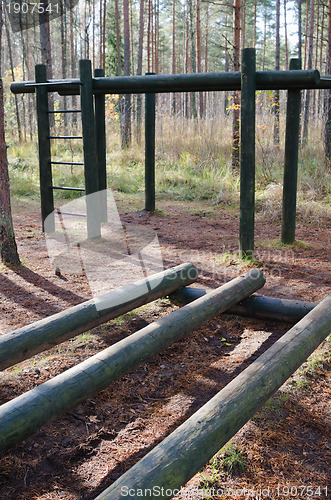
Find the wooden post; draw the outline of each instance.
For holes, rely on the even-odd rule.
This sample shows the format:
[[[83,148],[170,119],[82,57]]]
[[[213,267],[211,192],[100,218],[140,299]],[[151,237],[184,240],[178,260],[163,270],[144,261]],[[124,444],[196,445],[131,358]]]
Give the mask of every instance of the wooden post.
[[[81,103],[81,109],[82,129],[84,153],[84,166],[85,186],[86,202],[87,224],[87,232],[88,238],[96,238],[101,236],[100,221],[101,217],[99,199],[98,195],[89,196],[99,192],[99,182],[97,157],[96,138],[95,121],[93,101],[92,72],[90,60],[80,60],[79,62],[81,85],[80,89]]]
[[[256,412],[285,381],[289,378],[328,335],[331,331],[331,295],[328,295],[319,305],[292,328],[270,348],[226,386],[207,403],[95,499],[100,500],[138,499],[140,492],[154,487],[154,494],[148,495],[149,499],[169,499],[203,467]],[[129,496],[124,495],[129,491],[134,492]],[[160,490],[163,495],[157,495]]]
[[[195,281],[198,275],[197,269],[191,264],[183,264],[132,283],[127,286],[119,288],[91,300],[82,303],[10,333],[0,336],[0,370],[7,368],[45,350],[53,347],[79,334],[126,313],[149,302],[168,295],[177,289]]]
[[[101,222],[107,222],[107,196],[105,191],[107,188],[106,154],[106,135],[105,112],[105,94],[98,94],[94,96],[95,110],[95,119],[96,141],[98,172],[98,187],[100,192],[100,206]],[[105,69],[94,69],[94,77],[105,77]]]
[[[301,89],[289,89],[287,101],[286,126],[285,149],[285,158],[283,184],[282,224],[281,233],[281,239],[282,243],[289,244],[293,243],[295,239],[296,209],[297,187],[298,161],[299,140],[300,126],[301,96]],[[291,59],[290,64],[290,70],[301,70],[301,59]]]
[[[241,258],[254,259],[254,227],[255,205],[255,118],[256,58],[255,49],[245,48],[242,52],[241,94],[241,131],[240,136],[241,140],[240,149],[240,216],[239,239],[239,251]]]
[[[155,211],[155,93],[146,93],[145,96],[145,210],[150,211]],[[153,75],[156,73],[146,73],[146,75]]]
[[[225,312],[231,314],[269,320],[275,320],[292,323],[293,324],[299,321],[315,307],[318,303],[307,302],[295,300],[270,297],[256,295],[252,295],[241,302],[233,306]],[[169,298],[175,303],[181,305],[189,303],[205,295],[211,291],[203,289],[190,287],[184,287],[175,291]]]
[[[40,195],[41,201],[42,231],[45,230],[44,224],[46,219],[54,210],[54,203],[52,185],[51,154],[50,143],[50,130],[48,102],[48,92],[46,86],[36,86],[36,101],[38,132],[39,156]],[[46,69],[46,65],[41,64],[35,66],[35,74],[36,82],[39,83],[47,82]],[[49,232],[54,231],[55,226],[54,219],[54,215],[52,218],[48,220],[48,226],[47,228]]]
[[[206,321],[230,307],[263,286],[266,279],[260,270],[253,269],[244,276],[241,276],[220,287],[209,294],[169,314],[74,367],[18,397],[6,403],[0,407],[0,451],[4,451],[25,438],[42,426],[105,388],[112,382],[118,379],[155,354],[160,352],[181,338],[186,334],[198,328]]]

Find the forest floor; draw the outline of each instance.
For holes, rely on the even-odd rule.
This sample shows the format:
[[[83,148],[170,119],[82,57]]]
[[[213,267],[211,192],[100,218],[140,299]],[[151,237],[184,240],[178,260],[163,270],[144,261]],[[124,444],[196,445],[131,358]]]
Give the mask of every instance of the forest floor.
[[[271,320],[259,320],[222,314],[123,377],[108,388],[44,427],[0,456],[0,498],[8,500],[93,499],[191,415],[286,332],[292,325]],[[330,382],[331,378],[330,340],[327,340],[302,367],[241,430],[221,452],[188,483],[179,498],[201,499],[266,498],[327,498],[330,491],[331,439]],[[117,202],[123,223],[131,227],[147,226],[156,231],[161,245],[165,269],[183,262],[193,262],[200,271],[197,287],[215,288],[248,268],[237,256],[239,215],[230,209],[205,203],[159,201],[155,216],[140,211],[135,196],[117,195]],[[22,266],[15,269],[2,266],[0,270],[0,333],[6,333],[91,298],[88,282],[83,275],[56,275],[49,259],[41,225],[38,206],[17,201],[14,205],[14,223]],[[266,214],[259,214],[256,221],[256,258],[267,279],[261,295],[318,302],[331,292],[330,253],[330,223],[316,221],[302,222],[297,227],[297,243],[286,247],[278,244],[280,225]],[[177,308],[167,297],[156,301],[4,371],[0,375],[0,400],[1,404],[37,386]]]

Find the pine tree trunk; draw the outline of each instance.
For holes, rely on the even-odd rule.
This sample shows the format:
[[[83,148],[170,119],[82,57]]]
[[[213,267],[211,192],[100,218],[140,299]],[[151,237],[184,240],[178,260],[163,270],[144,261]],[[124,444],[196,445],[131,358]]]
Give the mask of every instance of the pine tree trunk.
[[[115,0],[115,14],[116,36],[117,59],[118,69],[118,76],[122,76],[122,63],[121,54],[120,31],[120,19],[118,1],[119,0]],[[124,135],[124,97],[121,93],[118,98],[119,100],[119,114],[120,126],[121,146],[123,147],[125,146]]]
[[[200,7],[200,0],[196,0],[196,32],[197,54],[197,72],[201,74],[201,28]],[[200,118],[202,118],[204,113],[203,94],[203,92],[199,92],[199,112]]]
[[[99,5],[99,67],[102,68],[103,60],[102,49],[103,51],[103,0],[100,0]]]
[[[277,72],[280,68],[280,0],[276,0],[276,14],[275,35],[276,39],[275,56],[275,69]],[[279,147],[279,109],[280,93],[278,89],[274,93],[274,112],[275,116],[274,121],[274,145]]]
[[[10,66],[11,74],[13,83],[15,81],[15,77],[13,60],[12,47],[10,35],[8,25],[8,21],[6,13],[6,10],[4,10],[4,20],[7,42],[8,50]],[[22,140],[22,133],[20,119],[18,104],[18,98],[17,94],[14,94],[15,110],[17,125],[18,135],[19,141],[21,144]]]
[[[148,0],[148,18],[147,37],[147,72],[151,72],[151,27],[152,7],[152,0]]]
[[[106,0],[104,0],[103,12],[103,16],[102,23],[103,21],[102,38],[102,68],[105,69],[106,61],[106,21],[107,9]]]
[[[75,54],[74,35],[74,31],[73,8],[73,4],[72,0],[69,0],[69,27],[70,49],[70,60],[71,78],[75,78],[76,72],[75,63],[76,59]],[[72,113],[72,124],[74,131],[77,127],[77,113]],[[72,95],[72,108],[75,109],[77,108],[77,97]]]
[[[243,0],[243,2],[241,6],[242,21],[241,24],[241,43],[242,43],[241,47],[243,48],[245,47],[246,29],[246,0]]]
[[[302,5],[301,0],[298,0],[298,58],[301,59],[302,57]]]
[[[208,70],[208,53],[209,33],[209,5],[210,4],[206,3],[206,9],[205,20],[206,18],[205,25],[205,53],[204,70],[207,74]],[[206,92],[205,93],[205,99],[204,97],[205,105],[205,116],[208,112],[209,94],[210,93]]]
[[[287,24],[287,9],[286,0],[284,0],[284,22],[285,40],[285,68],[287,71],[289,67],[288,60],[288,43]]]
[[[50,0],[43,0],[39,3],[43,3],[44,11],[40,16],[40,37],[41,47],[42,63],[47,66],[47,78],[52,80],[53,76],[53,65],[52,61],[51,38],[49,18],[49,11],[47,10],[50,4]],[[50,92],[49,97],[49,109],[50,111],[54,110],[54,94]],[[53,115],[50,115],[50,123],[52,126],[54,118]]]
[[[17,265],[21,264],[20,263],[14,234],[11,211],[10,189],[7,154],[7,148],[5,138],[4,107],[4,98],[1,66],[2,56],[2,35],[3,19],[2,2],[0,2],[0,252],[1,260],[4,264]]]
[[[307,70],[312,69],[313,48],[314,18],[314,0],[310,0],[309,7],[309,18],[308,41],[308,49]],[[302,143],[307,142],[308,138],[309,113],[310,109],[310,91],[307,89],[305,93],[305,103],[303,124]]]
[[[124,75],[129,77],[130,73],[130,35],[129,12],[129,0],[124,0],[123,5],[124,32]],[[129,147],[131,143],[131,94],[125,94],[124,107],[124,146]]]
[[[172,0],[172,74],[176,74],[176,9],[175,0]],[[172,112],[175,117],[176,114],[176,93],[172,93]]]
[[[189,14],[189,26],[190,30],[191,50],[191,65],[192,73],[196,73],[196,53],[195,32],[193,22],[193,0],[188,0]],[[192,112],[193,118],[197,118],[196,99],[196,97],[195,92],[191,92],[191,100]]]
[[[257,0],[255,0],[254,5],[254,21],[253,38],[253,42],[252,46],[254,49],[256,45],[256,41],[257,25]]]
[[[29,123],[30,141],[34,140],[35,127],[34,126],[34,96],[29,94],[25,97],[28,99],[28,107]],[[33,65],[32,60],[32,51],[28,50],[27,68],[28,76],[28,80],[32,80],[33,79],[32,74]],[[27,33],[27,46],[29,47],[31,46],[30,37],[30,31],[28,28]]]
[[[262,71],[266,70],[265,69],[265,64],[266,46],[267,26],[267,15],[265,12],[264,21],[264,30],[263,43],[263,47],[262,64]]]
[[[240,110],[239,108],[240,104],[240,98],[239,93],[237,90],[234,94],[233,103],[234,107],[233,112],[233,138],[232,161],[232,167],[237,170],[239,167],[239,163],[240,153],[239,146]],[[240,12],[241,0],[234,0],[233,21],[234,34],[233,51],[233,71],[240,71]]]
[[[144,0],[140,0],[139,28],[139,38],[137,60],[137,75],[142,75],[143,46],[144,36]],[[142,106],[142,94],[137,94],[137,111],[136,115],[137,123],[137,139],[139,145],[141,141],[141,128]]]
[[[65,80],[67,76],[67,56],[66,47],[67,43],[66,34],[66,9],[65,2],[61,0],[60,4],[61,16],[61,55],[62,77]],[[63,116],[64,135],[67,135],[67,115],[65,112]],[[67,97],[63,95],[63,109],[66,110],[67,108]]]
[[[325,111],[326,117],[324,135],[325,158],[326,164],[329,169],[331,168],[331,90],[327,89],[325,92]],[[331,0],[328,0],[327,28],[327,36],[326,59],[326,68],[325,70],[327,75],[331,75]]]

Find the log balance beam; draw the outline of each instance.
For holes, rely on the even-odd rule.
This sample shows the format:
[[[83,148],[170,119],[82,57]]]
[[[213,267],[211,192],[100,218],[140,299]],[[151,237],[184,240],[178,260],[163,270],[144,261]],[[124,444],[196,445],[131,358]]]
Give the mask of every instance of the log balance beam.
[[[172,433],[94,500],[111,500],[145,498],[152,499],[169,499],[197,473],[255,413],[285,381],[289,378],[328,335],[331,331],[331,293],[270,348]],[[153,494],[153,486],[156,493],[162,492],[164,494]],[[148,492],[139,496],[139,492]]]
[[[265,284],[265,276],[260,270],[252,269],[245,275],[239,277],[223,285],[207,295],[169,314],[72,368],[12,400],[6,403],[0,407],[0,452],[8,449],[32,434],[39,428],[107,387],[112,382],[118,379],[152,356],[158,353],[180,339],[186,334],[198,328],[205,322],[251,294]]]
[[[294,324],[300,320],[315,307],[318,303],[287,299],[268,297],[257,295],[253,295],[236,304],[226,311],[226,313],[254,318],[269,320],[274,320],[286,322]],[[209,293],[212,290],[189,287],[184,287],[177,290],[169,297],[176,305],[181,305],[189,303]]]
[[[119,288],[88,301],[82,303],[10,333],[0,336],[0,370],[10,367],[36,354],[53,347],[77,335],[126,313],[145,304],[166,296],[173,292],[178,288],[194,282],[198,276],[198,271],[194,265],[185,263],[160,273],[155,274],[126,286]]]

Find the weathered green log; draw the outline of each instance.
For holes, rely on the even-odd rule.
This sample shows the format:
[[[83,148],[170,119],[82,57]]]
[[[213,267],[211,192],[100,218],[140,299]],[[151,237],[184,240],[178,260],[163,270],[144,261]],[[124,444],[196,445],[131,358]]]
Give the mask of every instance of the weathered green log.
[[[148,92],[157,93],[192,91],[206,91],[241,90],[241,72],[224,72],[222,73],[211,73],[144,76],[130,76],[98,78],[93,78],[93,92],[110,94],[123,93],[144,93]],[[261,90],[287,89],[295,87],[300,88],[318,88],[320,81],[320,73],[316,70],[304,70],[300,71],[257,71],[256,76],[256,89]],[[72,80],[63,83],[55,82],[45,88],[49,91],[56,91],[61,95],[79,94],[79,80]],[[10,88],[13,93],[34,93],[33,81],[12,83]],[[328,81],[323,83],[328,86]]]
[[[241,104],[240,111],[241,115],[240,148],[240,213],[239,236],[239,252],[241,258],[254,259],[255,193],[255,101],[256,77],[256,58],[255,49],[247,48],[242,50],[241,96]]]
[[[223,312],[229,307],[263,286],[265,278],[261,270],[251,270],[250,272],[233,280],[194,302],[183,307],[160,319],[58,376],[5,404],[0,407],[0,451],[4,451],[33,433],[39,428],[106,387],[112,382],[118,379],[155,354],[163,350],[217,314]]]
[[[94,97],[96,142],[96,147],[98,171],[98,190],[102,192],[99,197],[101,220],[101,222],[107,222],[107,179],[106,156],[106,130],[105,107],[105,95],[98,95]],[[105,71],[103,68],[94,70],[94,77],[104,77]]]
[[[53,347],[79,334],[117,317],[154,300],[168,295],[180,287],[192,283],[197,279],[198,271],[192,264],[186,263],[148,277],[112,291],[97,298],[82,303],[10,333],[0,336],[0,370],[7,368],[45,350]]]
[[[283,321],[291,323],[295,323],[299,321],[315,307],[317,303],[306,302],[297,300],[267,297],[254,294],[228,309],[225,313],[254,318]],[[189,303],[205,295],[211,291],[203,289],[188,287],[184,287],[175,291],[169,298],[176,304],[181,305]]]
[[[50,139],[49,107],[48,104],[48,93],[44,86],[37,87],[36,96],[36,105],[38,130],[39,164],[40,191],[41,205],[42,229],[44,231],[44,224],[47,217],[49,217],[48,222],[48,226],[50,230],[54,230],[55,225],[53,212],[54,210],[54,203],[52,185],[51,152]],[[41,64],[35,66],[35,72],[36,82],[45,82],[47,79],[47,72],[46,65]]]
[[[149,93],[145,95],[145,211],[155,211],[155,93]]]
[[[153,499],[169,499],[175,496],[176,492],[203,466],[207,463],[293,373],[331,332],[331,295],[329,295],[270,348],[199,410],[94,500],[111,500],[144,498]]]
[[[283,186],[282,221],[281,236],[282,243],[288,244],[292,244],[295,239],[296,211],[297,187],[298,159],[300,128],[301,96],[301,89],[288,89],[286,120],[285,151]],[[301,68],[301,59],[291,59],[290,64],[290,69],[296,70]]]
[[[103,214],[100,204],[103,201],[100,196],[95,194],[99,191],[99,177],[97,160],[96,127],[94,111],[91,60],[79,60],[80,77],[82,84],[80,88],[81,110],[84,162],[84,171],[86,202],[86,208],[87,234],[89,239],[101,237],[101,222]]]

